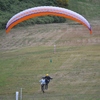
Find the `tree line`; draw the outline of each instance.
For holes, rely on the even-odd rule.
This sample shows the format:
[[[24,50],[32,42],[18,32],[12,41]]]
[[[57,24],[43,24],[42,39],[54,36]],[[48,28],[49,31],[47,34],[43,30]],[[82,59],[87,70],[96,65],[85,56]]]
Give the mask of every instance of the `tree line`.
[[[0,29],[4,29],[6,25],[6,24],[11,17],[17,13],[26,9],[39,6],[56,6],[63,7],[67,8],[68,6],[68,0],[0,0]],[[54,23],[61,23],[66,21],[66,19],[64,18],[59,17],[55,16],[47,16],[43,17],[39,17],[28,20],[19,24],[18,26],[28,25],[39,24]]]

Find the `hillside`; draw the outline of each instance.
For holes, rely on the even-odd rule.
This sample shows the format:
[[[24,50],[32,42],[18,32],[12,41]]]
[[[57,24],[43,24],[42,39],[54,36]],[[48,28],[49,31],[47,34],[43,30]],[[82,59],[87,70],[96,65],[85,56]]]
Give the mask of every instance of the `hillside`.
[[[23,0],[0,0],[0,29],[4,29],[8,20],[14,15],[17,13],[29,8],[40,6],[59,6],[59,2],[58,1],[60,0],[29,0],[31,1]],[[21,26],[27,25],[42,24],[48,23],[59,22],[63,22],[65,21],[64,18],[56,17],[47,16],[45,17],[41,17],[29,20],[29,21],[24,22],[18,25]],[[67,0],[66,1],[67,3]]]
[[[97,35],[95,40],[90,40],[93,42],[89,42],[89,40],[85,38],[82,40],[78,39],[82,37],[79,35],[83,36],[82,34],[84,33],[85,29],[83,26],[79,25],[73,21],[66,19],[66,23],[62,23],[56,24],[58,23],[52,24],[44,24],[38,25],[40,24],[29,25],[28,22],[30,22],[34,23],[35,19],[39,19],[37,18],[33,18],[33,20],[24,21],[27,23],[25,23],[23,22],[12,29],[10,33],[7,35],[5,34],[5,30],[1,30],[0,33],[0,50],[12,49],[17,48],[29,46],[40,45],[51,45],[55,44],[55,43],[59,45],[64,44],[62,45],[67,45],[71,44],[71,45],[75,42],[76,44],[81,45],[81,42],[84,41],[86,42],[82,44],[87,44],[86,40],[87,41],[90,43],[97,41],[99,41],[100,40],[96,38],[99,38],[98,35]],[[93,29],[93,35],[99,34],[100,21],[100,10],[97,9],[100,9],[100,5],[99,7],[100,1],[98,0],[86,0],[82,1],[76,0],[77,1],[71,0],[69,0],[68,10],[69,9],[73,10],[83,15],[90,23]],[[68,34],[72,36],[69,37],[71,38],[66,40],[66,39],[68,36]],[[85,33],[88,35],[88,32],[87,29]],[[41,20],[40,21],[46,18],[44,17],[43,16]],[[73,41],[74,34],[75,36],[76,37]],[[59,34],[63,32],[65,33],[61,34]],[[78,35],[75,34],[75,33],[80,34]],[[46,36],[50,34],[50,36]],[[84,28],[84,32],[83,30]],[[45,28],[46,27],[48,28]]]
[[[97,22],[99,21],[93,21],[92,23],[91,21],[93,33],[91,36],[88,30],[82,25],[77,25],[70,24],[70,25],[66,23],[58,24],[50,24],[38,25],[25,27],[21,27],[13,29],[12,29],[10,33],[6,34],[6,33],[1,35],[0,40],[0,50],[7,50],[25,47],[37,46],[44,45],[49,46],[53,46],[55,44],[59,46],[65,45],[66,46],[83,45],[89,45],[96,44],[100,44],[100,37],[98,37],[100,34],[100,23]],[[4,32],[3,30],[2,32]]]
[[[93,33],[90,36],[89,30],[85,27],[75,22],[67,19],[65,23],[36,24],[27,25],[28,22],[24,23],[15,27],[7,34],[6,34],[4,29],[0,30],[0,100],[15,100],[15,92],[19,90],[19,100],[21,100],[21,88],[22,90],[22,100],[99,100],[100,98],[100,9],[100,0],[69,0],[69,4],[68,9],[74,10],[75,11],[81,14],[86,17],[86,18],[90,23],[91,24]],[[44,91],[46,92],[43,94],[40,89],[40,85],[39,81],[47,72],[54,79],[50,81],[49,88],[49,89]],[[23,0],[15,0],[18,2],[19,1],[25,1]],[[12,15],[16,13],[14,11]],[[37,1],[39,0],[35,0],[33,1]]]
[[[8,34],[3,34],[0,38],[0,92],[0,98],[2,98],[2,100],[14,100],[15,98],[15,91],[22,91],[20,90],[22,87],[23,91],[23,100],[66,100],[66,99],[70,100],[74,99],[75,100],[99,100],[100,98],[100,66],[100,22],[96,21],[91,22],[93,33],[91,36],[89,32],[84,26],[80,25],[74,25],[70,23],[70,25],[65,23],[59,24],[54,24],[38,25],[26,27],[20,27],[10,30],[12,31]],[[54,79],[50,82],[48,90],[45,90],[45,94],[41,93],[39,81],[46,73],[51,74],[49,75]],[[56,45],[56,49],[54,49],[54,45]]]
[[[98,19],[99,21],[100,19],[100,9],[99,11],[100,7],[100,1],[98,0],[74,0],[76,1],[72,0],[69,0],[69,9],[71,9],[81,14],[87,18],[89,20],[93,19],[94,20]]]
[[[100,20],[100,10],[97,9],[100,9],[100,1],[98,0],[94,1],[96,0],[81,0],[83,1],[77,0],[50,0],[51,1],[47,0],[30,0],[30,2],[27,2],[27,0],[15,0],[17,1],[13,0],[12,1],[10,0],[0,0],[0,29],[5,29],[6,24],[11,17],[17,13],[26,9],[39,6],[58,6],[70,9],[77,12],[81,14],[89,20],[93,19],[93,20],[97,19]],[[66,20],[62,18],[57,17],[53,17],[49,16],[48,17],[44,17],[40,18],[42,17],[32,19],[24,22],[18,25],[19,26],[24,26],[38,24],[52,23],[56,23],[65,22]],[[65,2],[64,1],[68,2],[68,5],[65,6],[64,4],[62,5],[57,1],[61,1]]]

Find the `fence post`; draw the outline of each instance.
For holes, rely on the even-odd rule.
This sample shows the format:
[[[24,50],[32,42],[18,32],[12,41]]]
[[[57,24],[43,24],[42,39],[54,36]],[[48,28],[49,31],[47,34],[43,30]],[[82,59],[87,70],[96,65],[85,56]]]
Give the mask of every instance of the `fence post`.
[[[17,92],[16,90],[16,100],[18,100],[19,94],[18,90]]]
[[[22,89],[21,87],[20,94],[20,100],[22,100]]]
[[[56,45],[54,45],[54,53],[56,53]]]

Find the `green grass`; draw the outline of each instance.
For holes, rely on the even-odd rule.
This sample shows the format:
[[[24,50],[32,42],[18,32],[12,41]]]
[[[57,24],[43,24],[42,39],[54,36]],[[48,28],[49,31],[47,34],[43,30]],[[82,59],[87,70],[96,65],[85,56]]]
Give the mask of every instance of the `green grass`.
[[[6,35],[4,30],[0,30],[0,100],[14,100],[15,98],[15,94],[16,90],[20,92],[21,87],[23,90],[23,100],[100,100],[100,44],[100,33],[100,25],[98,20],[100,19],[100,6],[99,0],[69,0],[69,9],[71,9],[81,14],[86,17],[87,20],[90,20],[92,27],[93,31],[93,35],[89,35],[89,32],[83,26],[79,25],[65,24],[67,23],[61,24],[54,24],[38,25],[21,27],[17,27],[13,29],[12,29],[11,33],[10,33]],[[48,91],[47,89],[45,94],[43,94],[40,90],[40,85],[39,81],[41,77],[48,73],[54,79],[49,83],[49,87]],[[56,53],[54,53],[54,49],[53,45],[55,44],[57,45],[56,49]],[[96,25],[91,21],[97,21]],[[52,62],[49,61],[52,60]],[[69,23],[71,22],[70,20]]]
[[[73,9],[72,10],[77,12],[84,16],[85,17],[89,20],[99,19],[100,17],[100,10],[97,9],[100,9],[100,1],[98,0],[69,0],[69,9]]]
[[[53,47],[42,46],[36,47],[26,48],[8,51],[6,52],[0,52],[0,97],[4,100],[10,100],[14,99],[15,91],[20,91],[20,88],[23,88],[23,100],[51,100],[73,100],[71,99],[78,100],[99,100],[100,98],[100,70],[100,56],[99,49],[100,51],[100,46],[99,46],[93,45],[95,46],[77,46],[61,47],[57,47],[56,53],[53,52]],[[49,85],[49,91],[48,89],[44,95],[43,95],[40,90],[40,85],[39,81],[42,76],[46,74],[47,73],[49,74],[54,78]],[[52,62],[49,61],[52,59]]]

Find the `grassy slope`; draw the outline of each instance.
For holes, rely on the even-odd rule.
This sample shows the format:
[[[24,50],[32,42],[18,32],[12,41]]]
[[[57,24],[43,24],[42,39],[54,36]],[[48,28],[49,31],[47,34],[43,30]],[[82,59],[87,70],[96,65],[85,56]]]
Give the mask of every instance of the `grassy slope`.
[[[8,35],[4,34],[4,31],[0,31],[0,33],[2,33],[0,37],[0,99],[3,100],[11,100],[15,99],[15,91],[20,91],[20,88],[23,88],[23,100],[57,100],[73,100],[71,99],[78,100],[99,100],[100,98],[100,64],[100,45],[99,47],[100,41],[100,24],[95,24],[91,22],[93,29],[93,35],[89,36],[88,30],[82,26],[78,25],[70,25],[64,24],[38,25],[23,28],[13,29]],[[49,90],[46,91],[45,95],[41,94],[39,80],[42,76],[46,74],[46,73],[50,74],[54,79],[51,81]],[[99,15],[99,9],[97,12],[97,10],[88,14],[89,7],[86,11],[85,7],[80,9],[84,9],[86,15],[88,19],[89,19],[88,15],[91,14],[91,15],[95,13]],[[96,5],[88,4],[95,8],[96,9],[100,6]],[[53,46],[55,44],[57,45],[56,49],[56,53],[53,52],[54,49]],[[74,6],[78,3],[83,3],[81,2],[75,2],[77,3],[72,6]],[[100,18],[100,17],[93,17],[96,19],[95,20]],[[70,0],[71,4],[73,0]],[[49,61],[52,59],[52,62]],[[76,9],[80,10],[79,8]]]
[[[42,47],[38,46],[40,47],[34,47],[17,50],[16,50],[9,52],[4,52],[0,54],[2,58],[0,58],[0,64],[1,68],[0,73],[1,80],[0,81],[0,94],[2,98],[2,95],[10,95],[8,96],[14,95],[14,94],[16,90],[20,91],[20,88],[23,88],[23,96],[24,100],[28,100],[28,98],[32,99],[33,98],[40,100],[42,100],[41,97],[43,96],[40,91],[39,84],[39,80],[45,73],[49,73],[54,79],[51,81],[49,89],[45,95],[46,97],[43,97],[43,100],[47,98],[51,100],[62,100],[66,98],[67,99],[72,100],[70,99],[79,100],[89,100],[87,99],[95,100],[99,100],[100,96],[99,97],[100,87],[99,83],[100,75],[100,67],[99,69],[100,61],[100,52],[99,54],[100,47],[98,46],[88,46],[60,47],[59,46],[55,53],[53,53],[53,47]],[[50,59],[52,59],[52,62],[50,62]],[[4,100],[7,98],[6,96]],[[11,100],[10,96],[9,99]],[[48,98],[49,95],[50,98]]]
[[[99,11],[100,7],[100,1],[98,0],[79,0],[73,1],[75,0],[69,0],[69,5],[70,3],[69,9],[71,9],[81,14],[89,20],[93,19],[91,20],[95,19],[93,20],[97,19],[95,20],[100,19],[100,9]],[[74,2],[76,3],[73,3]]]

